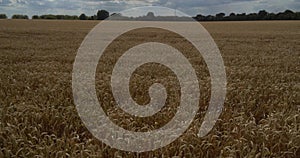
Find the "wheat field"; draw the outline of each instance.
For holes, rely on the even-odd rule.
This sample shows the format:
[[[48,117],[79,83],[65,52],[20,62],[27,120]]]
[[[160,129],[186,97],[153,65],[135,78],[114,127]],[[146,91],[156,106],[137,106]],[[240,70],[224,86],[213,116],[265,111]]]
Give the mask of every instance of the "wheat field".
[[[197,132],[206,110],[210,97],[210,77],[205,63],[202,59],[187,41],[181,37],[163,30],[151,28],[132,31],[121,36],[108,47],[99,63],[97,70],[96,85],[98,99],[103,102],[105,111],[114,122],[123,128],[134,131],[147,131],[159,128],[168,122],[176,112],[180,95],[176,76],[164,66],[156,64],[148,64],[137,69],[131,80],[130,86],[131,94],[135,101],[144,105],[149,102],[148,88],[154,83],[163,83],[170,95],[164,108],[152,118],[137,118],[129,115],[116,107],[109,84],[111,72],[116,61],[125,50],[137,44],[151,41],[164,42],[182,51],[197,71],[197,75],[201,89],[200,107],[196,117],[189,129],[179,138],[168,146],[151,152],[137,153],[126,152],[111,148],[92,136],[80,120],[73,101],[72,88],[72,70],[77,50],[86,35],[99,22],[93,21],[0,20],[0,152],[0,157],[171,157],[175,156],[182,157],[300,157],[300,151],[300,48],[300,21],[223,22],[201,23],[211,34],[220,50],[225,64],[228,82],[227,87],[227,94],[223,112],[213,130],[206,136],[202,138],[197,138]]]

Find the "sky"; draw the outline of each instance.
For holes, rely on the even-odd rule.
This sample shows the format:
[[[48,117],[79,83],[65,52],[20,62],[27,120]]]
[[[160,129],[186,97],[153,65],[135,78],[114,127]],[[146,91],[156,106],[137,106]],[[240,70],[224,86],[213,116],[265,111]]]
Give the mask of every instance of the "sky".
[[[191,16],[194,16],[198,14],[207,15],[214,15],[221,12],[226,13],[227,15],[233,12],[238,13],[248,13],[257,12],[260,10],[265,10],[269,12],[280,12],[284,11],[288,9],[295,11],[300,12],[300,0],[0,0],[0,14],[3,13],[7,14],[9,17],[15,14],[25,14],[30,16],[34,15],[51,14],[58,14],[79,15],[82,13],[89,15],[94,15],[98,10],[103,9],[109,11],[110,13],[119,12],[137,7],[150,6],[158,6],[167,7],[172,9],[176,9]]]

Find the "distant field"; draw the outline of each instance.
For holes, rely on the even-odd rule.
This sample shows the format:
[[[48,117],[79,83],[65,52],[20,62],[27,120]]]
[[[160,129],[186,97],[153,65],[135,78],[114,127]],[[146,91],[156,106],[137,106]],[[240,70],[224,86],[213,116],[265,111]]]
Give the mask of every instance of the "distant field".
[[[213,130],[203,138],[198,138],[196,135],[206,110],[210,95],[210,80],[206,66],[201,57],[195,56],[195,52],[184,39],[175,34],[170,34],[166,31],[155,29],[144,29],[131,32],[117,39],[114,44],[109,47],[100,61],[104,66],[97,66],[96,86],[99,100],[107,105],[104,108],[115,123],[126,129],[137,131],[145,131],[158,128],[167,123],[176,111],[178,93],[178,83],[174,74],[161,65],[149,64],[137,70],[131,81],[131,94],[138,103],[145,104],[150,101],[147,92],[150,85],[156,82],[164,83],[173,98],[169,99],[167,107],[152,118],[141,119],[132,117],[116,108],[108,84],[110,73],[117,58],[125,47],[129,47],[137,43],[147,42],[147,39],[164,42],[182,50],[197,70],[201,88],[200,110],[189,130],[181,137],[171,144],[159,150],[140,154],[125,152],[110,148],[93,137],[81,122],[73,102],[72,87],[72,70],[77,50],[86,35],[98,22],[91,21],[0,20],[0,153],[0,157],[62,157],[94,157],[170,157],[174,156],[189,157],[299,157],[300,153],[300,31],[300,21],[271,21],[249,22],[221,22],[201,23],[211,34],[218,46],[224,59],[228,81],[225,108]]]

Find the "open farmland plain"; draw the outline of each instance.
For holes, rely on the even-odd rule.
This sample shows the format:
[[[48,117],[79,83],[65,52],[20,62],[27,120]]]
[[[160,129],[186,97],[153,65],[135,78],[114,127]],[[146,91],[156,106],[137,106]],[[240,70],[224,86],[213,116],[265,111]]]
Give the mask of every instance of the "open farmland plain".
[[[210,95],[210,80],[206,66],[201,57],[194,56],[195,52],[187,42],[176,34],[171,34],[165,31],[151,28],[138,30],[123,35],[108,47],[97,68],[96,85],[99,100],[105,104],[104,108],[106,112],[115,123],[126,129],[136,131],[146,131],[156,129],[167,123],[175,114],[179,96],[177,78],[164,66],[153,64],[145,65],[137,69],[131,80],[131,94],[137,103],[145,104],[150,101],[147,91],[151,84],[158,82],[164,84],[172,97],[167,101],[167,106],[152,118],[134,118],[115,107],[108,82],[111,71],[121,52],[132,46],[149,40],[167,43],[183,51],[198,73],[201,89],[200,109],[195,120],[187,132],[170,145],[158,150],[139,154],[126,152],[113,149],[94,138],[85,127],[78,116],[73,100],[72,89],[72,70],[77,50],[86,35],[98,22],[88,21],[0,20],[0,157],[148,157],[218,157],[299,157],[300,153],[300,42],[300,21],[223,22],[203,23],[203,25],[211,34],[218,46],[225,62],[228,84],[227,94],[224,110],[214,128],[207,136],[199,139],[196,135],[206,110]]]

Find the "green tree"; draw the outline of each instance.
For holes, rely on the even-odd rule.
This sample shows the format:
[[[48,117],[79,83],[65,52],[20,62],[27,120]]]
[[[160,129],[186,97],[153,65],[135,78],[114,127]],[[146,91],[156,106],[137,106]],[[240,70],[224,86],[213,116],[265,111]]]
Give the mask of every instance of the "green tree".
[[[24,15],[16,14],[12,16],[12,19],[29,19],[27,15]]]
[[[0,14],[0,19],[7,19],[7,18],[6,14]]]
[[[234,13],[230,13],[229,17],[230,16],[231,17],[235,17],[237,15]]]
[[[226,13],[220,13],[216,14],[216,20],[224,20],[225,14]]]
[[[42,19],[50,19],[48,20],[52,19],[56,19],[58,18],[54,15],[50,14],[46,15],[43,15],[39,17]]]
[[[205,20],[205,16],[204,16],[200,14],[199,14],[194,18],[198,21],[204,21]]]
[[[109,12],[105,10],[99,10],[97,13],[97,20],[104,20],[109,17]]]
[[[81,14],[79,17],[80,20],[87,20],[88,19],[86,15],[85,14]]]
[[[298,13],[295,13],[296,20],[300,20],[300,12],[296,12]]]
[[[155,16],[153,12],[148,12],[146,16],[150,18],[154,18]]]
[[[72,15],[74,16],[71,16],[73,20],[79,20],[79,17],[76,15]]]
[[[58,20],[65,19],[65,15],[55,15],[56,18],[54,19],[60,19]]]
[[[267,18],[268,12],[264,10],[260,10],[262,11],[259,11],[258,15],[258,19],[261,20],[265,20]]]
[[[258,19],[258,14],[256,13],[251,13],[247,15],[247,20],[258,20],[259,18]]]
[[[41,18],[37,15],[34,15],[33,14],[32,19],[38,19]]]
[[[295,14],[294,12],[290,10],[286,10],[283,14],[284,14],[284,20],[294,20],[296,15]]]
[[[290,10],[287,10],[283,13],[288,14],[294,14],[294,12]]]
[[[230,13],[229,18],[228,16],[228,20],[232,21],[236,20],[236,14],[234,13]]]
[[[243,21],[247,20],[247,18],[246,13],[241,13],[243,14],[237,14],[236,17],[237,20]]]
[[[94,16],[90,16],[89,15],[88,20],[97,20],[97,15],[92,15]]]

